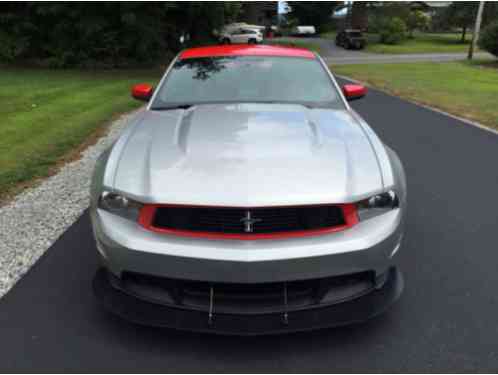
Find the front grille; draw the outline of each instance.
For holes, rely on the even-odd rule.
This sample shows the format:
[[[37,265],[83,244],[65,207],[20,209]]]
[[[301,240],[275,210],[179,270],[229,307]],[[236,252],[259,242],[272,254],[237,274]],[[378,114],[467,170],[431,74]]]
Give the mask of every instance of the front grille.
[[[357,298],[371,291],[375,285],[375,275],[371,270],[359,273],[318,279],[299,281],[248,284],[228,283],[214,283],[164,278],[135,273],[124,272],[118,287],[130,294],[148,301],[165,305],[176,305],[207,312],[212,301],[215,312],[246,314],[279,312],[286,310],[297,310],[321,304],[334,304]],[[286,290],[287,298],[284,297],[284,287]],[[211,289],[213,294],[213,299],[211,300]]]
[[[156,228],[182,231],[236,234],[261,234],[302,231],[323,229],[345,225],[345,219],[341,207],[334,205],[322,205],[318,206],[278,207],[252,208],[229,208],[195,207],[166,206],[157,208],[151,224]]]

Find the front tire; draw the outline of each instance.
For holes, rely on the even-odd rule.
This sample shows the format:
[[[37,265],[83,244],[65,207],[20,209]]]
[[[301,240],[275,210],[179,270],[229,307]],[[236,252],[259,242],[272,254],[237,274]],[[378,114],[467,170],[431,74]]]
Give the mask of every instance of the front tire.
[[[257,44],[257,40],[253,38],[248,40],[248,44]]]
[[[222,40],[222,44],[231,44],[231,42],[229,38],[223,38]]]

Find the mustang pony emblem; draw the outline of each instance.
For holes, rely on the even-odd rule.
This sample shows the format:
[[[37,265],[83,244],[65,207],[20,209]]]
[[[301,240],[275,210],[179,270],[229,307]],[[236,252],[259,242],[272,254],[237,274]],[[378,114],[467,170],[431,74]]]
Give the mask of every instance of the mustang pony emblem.
[[[251,211],[246,211],[246,213],[245,217],[241,218],[240,221],[244,223],[244,230],[246,233],[250,233],[253,232],[254,227],[252,226],[256,223],[262,221],[262,219],[252,217]]]

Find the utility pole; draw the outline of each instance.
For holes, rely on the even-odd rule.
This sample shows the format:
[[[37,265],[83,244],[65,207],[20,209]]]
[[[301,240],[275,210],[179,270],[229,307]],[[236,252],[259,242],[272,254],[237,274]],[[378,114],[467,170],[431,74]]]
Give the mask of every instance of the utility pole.
[[[474,51],[476,47],[479,35],[482,18],[482,15],[484,7],[484,1],[480,1],[479,4],[478,10],[475,23],[474,30],[471,43],[469,47],[468,55],[468,59],[472,61]]]

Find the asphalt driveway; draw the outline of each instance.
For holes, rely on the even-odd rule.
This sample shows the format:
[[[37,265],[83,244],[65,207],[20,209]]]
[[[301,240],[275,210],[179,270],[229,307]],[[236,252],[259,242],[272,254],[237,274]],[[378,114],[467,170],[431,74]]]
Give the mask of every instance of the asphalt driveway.
[[[97,266],[96,253],[86,212],[52,247],[31,270],[0,302],[0,372],[114,371],[119,372],[366,372],[439,372],[496,371],[498,367],[498,295],[495,290],[498,283],[498,197],[498,136],[464,124],[453,119],[371,89],[366,99],[354,102],[354,106],[389,145],[397,151],[405,166],[408,180],[409,204],[406,237],[399,255],[400,266],[405,275],[406,286],[404,294],[395,307],[386,314],[366,324],[314,332],[272,337],[246,338],[219,337],[134,326],[108,315],[99,308],[91,293],[90,283]]]

